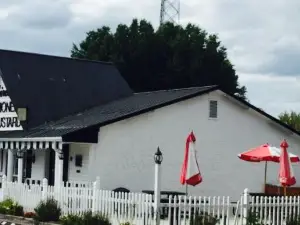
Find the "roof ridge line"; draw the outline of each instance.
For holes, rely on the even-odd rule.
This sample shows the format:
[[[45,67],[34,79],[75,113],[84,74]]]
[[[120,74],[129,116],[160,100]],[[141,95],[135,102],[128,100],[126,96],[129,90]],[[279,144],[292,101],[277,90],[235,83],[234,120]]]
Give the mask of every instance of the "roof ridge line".
[[[154,91],[138,92],[133,93],[135,94],[144,94],[151,93],[164,92],[173,91],[188,90],[199,88],[214,88],[218,86],[219,85],[208,85],[204,86],[197,86],[182,88],[167,89],[163,89]]]
[[[114,63],[112,62],[108,62],[93,60],[86,59],[74,58],[65,56],[61,56],[48,54],[33,52],[20,51],[7,49],[0,49],[0,51],[11,52],[13,53],[26,54],[40,56],[50,57],[54,58],[58,58],[62,59],[78,61],[94,63],[98,63],[106,65],[114,65]]]

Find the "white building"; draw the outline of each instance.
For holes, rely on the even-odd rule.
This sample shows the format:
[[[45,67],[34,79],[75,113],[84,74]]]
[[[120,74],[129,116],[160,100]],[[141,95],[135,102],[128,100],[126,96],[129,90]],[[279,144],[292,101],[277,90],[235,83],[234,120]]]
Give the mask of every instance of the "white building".
[[[179,182],[181,165],[182,164],[186,137],[192,129],[197,139],[198,160],[204,180],[199,186],[189,188],[189,194],[198,195],[227,195],[237,198],[246,187],[253,192],[263,192],[264,163],[248,163],[237,158],[238,154],[251,148],[266,143],[278,146],[284,137],[288,142],[292,153],[299,154],[300,134],[278,120],[252,105],[220,90],[216,87],[201,87],[134,94],[113,66],[109,64],[56,57],[6,51],[0,51],[0,58],[15,62],[7,65],[0,61],[0,66],[2,73],[4,93],[7,102],[11,100],[18,114],[19,131],[14,131],[3,124],[0,135],[1,154],[0,159],[0,169],[2,174],[6,174],[9,180],[15,179],[21,182],[25,179],[40,182],[45,177],[53,184],[63,181],[93,181],[100,175],[102,189],[112,189],[123,187],[132,191],[153,190],[154,180],[154,168],[153,155],[159,145],[163,153],[164,159],[162,165],[162,190],[186,192]],[[278,184],[277,180],[279,165],[269,162],[267,183]],[[16,116],[15,112],[5,113],[3,105],[1,120],[9,120],[3,118]],[[298,164],[294,166],[296,177],[300,182],[300,168]],[[104,90],[107,94],[103,98]],[[28,60],[24,64],[22,60]]]

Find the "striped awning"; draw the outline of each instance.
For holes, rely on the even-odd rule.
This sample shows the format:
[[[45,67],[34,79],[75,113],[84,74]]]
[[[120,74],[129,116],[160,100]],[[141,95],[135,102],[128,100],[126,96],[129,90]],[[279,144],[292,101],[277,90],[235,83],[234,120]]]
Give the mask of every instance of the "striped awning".
[[[22,150],[35,149],[33,150],[42,149],[40,150],[48,149],[52,149],[58,151],[62,150],[62,141],[58,138],[51,138],[49,141],[49,138],[19,138],[21,139],[14,138],[10,140],[8,139],[4,139],[4,140],[0,138],[0,149],[18,149]]]

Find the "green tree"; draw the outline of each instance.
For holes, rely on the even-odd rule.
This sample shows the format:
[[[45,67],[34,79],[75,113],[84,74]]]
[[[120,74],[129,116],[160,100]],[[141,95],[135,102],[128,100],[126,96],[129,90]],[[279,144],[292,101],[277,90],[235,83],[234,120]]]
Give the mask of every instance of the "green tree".
[[[221,43],[216,35],[210,35],[205,31],[195,25],[189,24],[184,27],[170,23],[166,23],[155,30],[151,24],[145,20],[139,21],[135,18],[130,25],[119,24],[115,32],[112,32],[107,26],[88,32],[86,38],[77,45],[73,44],[71,52],[71,57],[114,62],[132,89],[137,92],[164,89],[182,88],[194,86],[214,85],[218,85],[227,92],[245,99],[246,88],[239,85],[238,76],[233,66],[228,59],[226,49]]]
[[[280,120],[281,121],[294,128],[295,130],[300,131],[300,113],[299,113],[292,111],[290,112],[284,112],[282,113],[278,116]]]

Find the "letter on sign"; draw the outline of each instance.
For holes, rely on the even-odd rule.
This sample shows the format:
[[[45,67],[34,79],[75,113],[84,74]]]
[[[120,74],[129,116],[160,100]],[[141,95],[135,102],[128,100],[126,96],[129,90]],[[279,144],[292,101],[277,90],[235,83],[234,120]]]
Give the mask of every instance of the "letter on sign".
[[[0,132],[3,131],[22,130],[22,126],[21,125],[14,107],[9,96],[8,95],[6,88],[1,77],[0,78]]]

